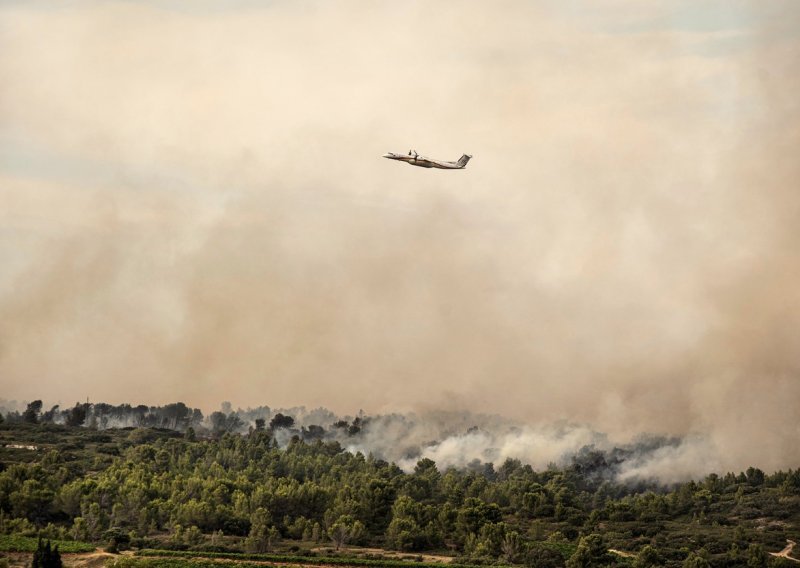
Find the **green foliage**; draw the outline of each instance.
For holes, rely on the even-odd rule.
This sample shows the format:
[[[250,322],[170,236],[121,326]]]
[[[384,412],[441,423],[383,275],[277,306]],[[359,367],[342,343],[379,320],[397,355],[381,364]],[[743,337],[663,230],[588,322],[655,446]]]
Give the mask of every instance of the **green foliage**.
[[[710,564],[703,554],[690,553],[682,564],[683,568],[710,568]]]
[[[765,568],[768,564],[769,558],[762,546],[755,544],[751,544],[748,549],[747,556],[747,564],[748,568]]]
[[[130,542],[130,538],[128,534],[118,527],[113,527],[103,534],[103,539],[109,544],[106,548],[107,552],[116,553],[127,548]]]
[[[509,531],[504,536],[501,546],[503,560],[508,563],[518,563],[522,551],[523,543],[518,531]]]
[[[272,550],[273,546],[279,537],[279,532],[270,524],[270,516],[266,509],[260,506],[253,514],[251,518],[251,529],[247,539],[245,541],[245,547],[248,552],[261,553]]]
[[[653,545],[645,545],[638,554],[633,564],[634,568],[650,568],[662,566],[664,562],[664,560]]]
[[[191,413],[176,405],[164,419],[181,425],[183,433],[151,428],[92,430],[43,422],[37,425],[18,419],[0,424],[0,533],[65,540],[70,537],[118,548],[148,546],[271,553],[301,551],[324,542],[337,551],[356,544],[411,552],[446,551],[468,563],[522,563],[532,566],[584,566],[631,563],[637,566],[746,565],[759,566],[777,563],[766,551],[779,551],[800,521],[800,469],[767,475],[753,467],[740,474],[712,475],[666,489],[653,484],[630,485],[598,480],[588,475],[603,456],[588,450],[574,466],[537,471],[512,459],[497,467],[484,463],[464,470],[440,470],[432,460],[422,458],[411,473],[374,457],[347,452],[336,442],[325,441],[322,434],[308,441],[299,435],[280,449],[266,424],[243,435],[230,432],[229,413],[218,416],[220,428],[212,435],[200,428],[190,436]],[[635,560],[607,554],[607,548],[640,551]],[[361,430],[361,420],[341,427]]]
[[[349,515],[341,515],[332,525],[328,527],[327,532],[329,537],[334,544],[337,551],[345,544],[350,542],[357,541],[364,535],[364,525],[359,521],[354,519]]]
[[[565,565],[565,554],[561,550],[543,543],[535,543],[529,547],[526,554],[524,564],[531,568],[563,568]],[[566,556],[569,557],[571,553]]]
[[[392,548],[404,551],[418,551],[428,549],[438,544],[440,537],[437,531],[437,524],[442,522],[438,517],[436,508],[422,504],[407,496],[400,496],[396,500],[391,510],[392,519],[386,531],[387,544]]]
[[[566,564],[567,568],[587,568],[606,564],[609,560],[608,546],[602,536],[598,534],[591,534],[580,539],[577,549],[572,556],[568,559]]]

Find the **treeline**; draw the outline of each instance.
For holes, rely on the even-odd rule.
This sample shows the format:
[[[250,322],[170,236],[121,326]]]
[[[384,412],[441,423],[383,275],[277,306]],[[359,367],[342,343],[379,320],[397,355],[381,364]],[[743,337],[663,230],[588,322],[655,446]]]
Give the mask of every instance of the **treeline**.
[[[561,446],[564,433],[578,434],[573,438],[589,440],[594,437],[601,446],[561,447],[561,454],[548,457],[514,455],[510,457],[537,460],[540,466],[555,458],[562,466],[570,456],[584,477],[600,481],[623,477],[640,483],[636,468],[663,458],[664,451],[681,452],[685,441],[677,437],[643,435],[626,444],[613,446],[599,433],[591,433],[575,425],[563,425],[549,429],[527,430],[500,417],[465,413],[421,416],[396,414],[369,416],[361,412],[355,417],[340,417],[325,408],[272,409],[267,406],[234,410],[229,402],[223,403],[220,410],[204,416],[202,411],[180,402],[159,406],[95,403],[77,403],[73,408],[61,409],[57,405],[45,411],[40,399],[27,404],[23,412],[7,411],[5,420],[17,424],[60,424],[102,431],[114,428],[136,427],[169,429],[198,438],[217,438],[227,433],[247,434],[254,430],[268,430],[283,447],[295,436],[309,443],[316,440],[338,441],[342,444],[399,464],[406,470],[412,469],[419,457],[435,455],[453,443],[463,449],[457,452],[443,451],[453,461],[439,464],[444,467],[453,466],[482,471],[487,462],[506,458],[496,456],[497,447]],[[646,479],[641,490],[652,484]],[[652,467],[645,475],[652,475]]]
[[[626,562],[610,548],[636,555],[640,566],[766,566],[771,561],[765,550],[781,549],[785,539],[795,536],[800,516],[800,469],[767,474],[756,468],[678,485],[670,490],[621,484],[595,476],[591,465],[603,461],[590,450],[576,457],[570,466],[537,471],[515,459],[468,470],[440,470],[433,461],[421,458],[413,472],[405,473],[395,465],[368,455],[346,452],[337,441],[307,440],[296,434],[283,449],[275,442],[275,429],[289,428],[291,417],[274,417],[270,424],[262,422],[243,436],[225,433],[216,438],[199,439],[189,425],[183,435],[143,429],[111,430],[102,433],[50,424],[4,423],[0,428],[3,439],[42,444],[40,451],[13,459],[10,453],[0,453],[0,532],[33,534],[44,528],[47,537],[140,546],[266,553],[291,543],[327,543],[336,549],[352,543],[405,551],[450,551],[466,562],[526,563],[532,566],[586,566]]]
[[[0,416],[0,422],[35,424],[61,424],[72,427],[85,427],[102,430],[113,428],[133,427],[169,429],[182,432],[192,429],[197,436],[217,436],[227,433],[245,433],[250,429],[287,429],[289,435],[299,435],[308,440],[322,438],[330,431],[341,431],[354,435],[359,432],[362,418],[358,416],[350,422],[339,418],[325,409],[317,409],[307,414],[304,408],[298,409],[312,417],[327,420],[328,430],[320,425],[296,426],[294,417],[264,406],[246,410],[238,409],[234,411],[228,402],[223,403],[222,409],[205,416],[200,408],[192,408],[181,402],[172,403],[161,406],[97,403],[76,403],[73,407],[62,408],[57,404],[45,411],[42,400],[35,400],[27,404],[23,411],[10,410]]]
[[[194,426],[198,427],[205,421],[201,409],[187,407],[182,401],[162,406],[131,405],[127,404],[115,405],[104,403],[77,403],[72,407],[63,409],[58,405],[54,405],[48,410],[44,410],[42,400],[36,400],[27,404],[24,412],[10,411],[5,415],[5,421],[12,423],[43,424],[62,424],[73,427],[85,426],[95,429],[130,426],[171,429],[181,431]],[[0,422],[4,418],[0,414]]]

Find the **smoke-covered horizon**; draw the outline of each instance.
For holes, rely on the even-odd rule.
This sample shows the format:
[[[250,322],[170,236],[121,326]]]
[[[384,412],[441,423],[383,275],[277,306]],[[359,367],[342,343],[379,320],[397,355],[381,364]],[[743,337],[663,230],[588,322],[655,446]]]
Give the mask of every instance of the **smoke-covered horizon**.
[[[345,450],[393,462],[406,472],[413,472],[420,459],[432,459],[442,471],[450,468],[467,469],[490,474],[508,460],[517,460],[536,469],[576,467],[584,474],[597,480],[668,485],[703,478],[710,474],[738,473],[753,465],[727,469],[718,448],[709,436],[697,432],[679,437],[641,432],[632,437],[616,438],[595,430],[590,425],[560,421],[538,425],[525,424],[499,415],[434,411],[370,415],[362,410],[353,415],[340,415],[326,408],[271,408],[267,406],[236,408],[226,400],[214,411],[189,408],[182,403],[154,406],[126,403],[116,406],[105,403],[76,403],[75,408],[85,408],[82,425],[98,429],[156,427],[185,432],[191,427],[197,436],[219,436],[225,433],[246,434],[254,429],[268,427],[279,446],[285,447],[298,438],[310,443],[317,440],[338,442]],[[41,422],[67,424],[73,407],[60,404],[42,406],[40,417]],[[0,399],[0,411],[12,420],[19,420],[27,404]]]
[[[479,413],[504,415],[534,431],[563,420],[624,442],[646,432],[703,441],[677,456],[663,449],[663,466],[779,469],[800,465],[800,231],[800,111],[796,94],[800,85],[799,4],[790,2],[656,2],[645,6],[622,0],[564,6],[561,2],[444,3],[276,2],[263,6],[247,2],[179,4],[165,0],[148,3],[78,1],[60,9],[11,1],[0,6],[0,387],[3,398],[160,403],[171,399],[207,409],[226,399],[237,405],[326,406],[338,413]],[[381,153],[411,149],[438,159],[475,156],[463,172],[429,171],[380,159]],[[482,441],[492,448],[527,444],[512,438]],[[460,452],[456,438],[433,452]]]

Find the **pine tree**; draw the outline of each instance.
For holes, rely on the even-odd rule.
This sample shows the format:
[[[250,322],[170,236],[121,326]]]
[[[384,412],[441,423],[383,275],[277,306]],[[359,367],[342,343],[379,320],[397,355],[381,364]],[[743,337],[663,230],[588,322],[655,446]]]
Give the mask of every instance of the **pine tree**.
[[[259,553],[269,552],[274,535],[270,533],[270,528],[269,515],[266,509],[259,507],[251,517],[251,529],[245,542],[245,546],[248,552]]]
[[[37,549],[34,553],[31,566],[33,568],[62,568],[63,566],[57,544],[52,549],[49,538],[44,545],[40,536],[37,546]]]

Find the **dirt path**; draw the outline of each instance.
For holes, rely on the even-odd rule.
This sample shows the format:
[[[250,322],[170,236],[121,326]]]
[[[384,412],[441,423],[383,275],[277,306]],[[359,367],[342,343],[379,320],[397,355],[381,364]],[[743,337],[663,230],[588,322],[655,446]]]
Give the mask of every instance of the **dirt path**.
[[[102,548],[98,548],[88,553],[62,553],[61,557],[65,568],[103,568],[111,560],[120,556],[106,552]],[[427,554],[403,554],[377,549],[343,547],[341,551],[381,554],[388,559],[398,560],[403,558],[412,559],[421,556],[425,562],[438,562],[444,564],[451,562],[453,558],[448,556]],[[234,566],[243,562],[264,565],[262,566],[309,568],[345,568],[340,565],[301,565],[290,562],[280,562],[265,560],[226,558],[208,558],[215,562],[228,564]],[[10,568],[26,568],[30,564],[32,553],[1,553],[0,558],[4,557],[8,559]],[[168,560],[175,558],[170,556],[148,556],[148,558],[155,558]],[[121,555],[132,555],[131,551],[125,551]],[[203,558],[201,553],[195,558]]]
[[[100,568],[104,566],[108,560],[115,558],[116,555],[106,552],[98,547],[95,551],[88,553],[62,553],[61,556],[65,568]]]
[[[775,553],[768,553],[773,556],[785,558],[796,562],[800,562],[799,560],[790,556],[794,547],[797,542],[787,539],[787,545],[784,549],[779,552]]]
[[[636,554],[615,549],[608,549],[608,552],[626,558],[632,558],[636,557]]]
[[[355,558],[359,554],[369,554],[382,555],[384,559],[399,560],[413,560],[420,557],[426,562],[447,564],[453,562],[453,557],[435,554],[415,553],[405,553],[377,548],[359,547],[348,547],[342,546],[339,552],[346,552],[351,553]],[[331,550],[330,547],[316,547],[311,550],[324,555],[326,551]]]

